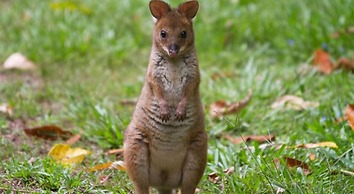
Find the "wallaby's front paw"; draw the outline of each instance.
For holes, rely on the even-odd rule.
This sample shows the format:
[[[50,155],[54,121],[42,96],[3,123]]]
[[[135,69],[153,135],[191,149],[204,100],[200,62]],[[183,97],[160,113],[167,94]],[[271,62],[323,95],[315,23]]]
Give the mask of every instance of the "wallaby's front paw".
[[[182,98],[177,107],[175,115],[177,120],[179,121],[183,121],[186,117],[186,98],[184,98],[186,97]]]
[[[164,122],[168,121],[170,118],[171,117],[170,112],[168,106],[161,106],[160,109],[160,119]]]
[[[175,115],[177,120],[179,121],[183,121],[186,117],[186,111],[182,111],[176,110],[176,111]]]
[[[160,115],[160,119],[164,122],[168,121],[170,118],[170,113],[168,112],[161,112]]]

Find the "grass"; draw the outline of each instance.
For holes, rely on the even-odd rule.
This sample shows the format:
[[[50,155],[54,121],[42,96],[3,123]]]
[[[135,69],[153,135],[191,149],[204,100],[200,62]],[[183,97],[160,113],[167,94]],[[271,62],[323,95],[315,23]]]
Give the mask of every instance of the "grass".
[[[205,0],[200,2],[201,7],[195,22],[196,41],[202,77],[201,90],[203,102],[208,113],[208,105],[219,99],[230,101],[241,100],[251,88],[254,95],[250,104],[237,115],[228,116],[225,120],[215,120],[206,115],[207,129],[209,137],[208,166],[199,187],[202,193],[275,193],[282,190],[287,193],[351,193],[354,189],[354,178],[345,174],[340,170],[354,171],[354,134],[347,122],[336,122],[342,116],[346,105],[353,102],[354,74],[340,69],[327,77],[313,70],[302,73],[300,67],[311,62],[313,51],[318,48],[326,49],[336,59],[343,56],[349,58],[354,55],[354,35],[343,31],[353,26],[354,10],[349,8],[354,4],[353,0],[332,1],[328,0],[299,1],[243,0],[221,1]],[[0,70],[0,103],[8,103],[15,109],[12,118],[0,114],[0,159],[0,188],[0,192],[75,193],[127,193],[134,188],[124,172],[109,170],[92,173],[83,170],[96,164],[117,160],[114,156],[108,156],[103,153],[109,149],[122,147],[123,132],[135,107],[119,103],[126,99],[136,99],[140,92],[150,51],[152,23],[146,0],[118,1],[114,0],[94,1],[5,0],[0,2],[0,61],[4,61],[11,53],[21,52],[39,67],[33,72]],[[93,153],[83,164],[74,168],[64,168],[45,156],[52,146],[63,141],[46,141],[28,137],[24,133],[22,128],[53,124],[76,133],[83,129],[83,137],[75,146],[90,149]],[[339,149],[327,148],[303,149],[271,148],[264,149],[257,143],[234,145],[220,137],[226,132],[235,136],[254,134],[264,135],[271,134],[276,135],[276,143],[292,146],[303,143],[334,141]],[[288,110],[272,110],[270,106],[277,98],[287,94],[296,95],[310,101],[319,102],[319,107],[302,111]],[[308,164],[312,173],[306,176],[297,169],[290,169],[283,165],[277,167],[272,160],[285,156],[295,158]],[[221,181],[216,183],[209,181],[207,175],[212,172],[217,172]],[[213,75],[226,72],[232,75],[212,80]],[[227,175],[222,170],[235,167],[235,173]],[[338,38],[331,38],[331,34],[338,31],[343,32]],[[309,159],[310,153],[316,155],[314,162]],[[100,178],[110,176],[106,182],[101,183]]]

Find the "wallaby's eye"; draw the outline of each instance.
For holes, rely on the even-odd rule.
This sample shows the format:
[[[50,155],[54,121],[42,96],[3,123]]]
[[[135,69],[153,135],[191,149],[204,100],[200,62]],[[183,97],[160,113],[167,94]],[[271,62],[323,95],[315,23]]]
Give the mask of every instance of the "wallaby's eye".
[[[162,38],[166,38],[167,34],[167,32],[163,30],[161,30],[160,34]]]
[[[182,39],[183,38],[186,38],[187,36],[187,32],[184,30],[183,30],[180,35]]]

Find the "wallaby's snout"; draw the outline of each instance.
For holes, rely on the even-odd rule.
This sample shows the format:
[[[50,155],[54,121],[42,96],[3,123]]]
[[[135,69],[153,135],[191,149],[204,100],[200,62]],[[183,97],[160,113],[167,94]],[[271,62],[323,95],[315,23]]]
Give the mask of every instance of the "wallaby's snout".
[[[174,44],[171,44],[169,47],[168,51],[170,56],[173,57],[178,55],[179,49],[180,49],[178,45]]]

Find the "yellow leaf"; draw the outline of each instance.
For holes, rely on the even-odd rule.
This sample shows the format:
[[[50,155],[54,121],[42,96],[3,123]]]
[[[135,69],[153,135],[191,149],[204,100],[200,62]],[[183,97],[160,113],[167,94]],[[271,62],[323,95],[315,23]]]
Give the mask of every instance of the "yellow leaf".
[[[88,169],[89,172],[101,170],[108,169],[106,168],[112,167],[110,166],[114,163],[112,162],[107,162],[109,163],[100,164]]]
[[[63,10],[74,11],[78,11],[84,14],[88,15],[92,13],[93,11],[87,7],[73,2],[54,2],[50,4],[50,8],[53,10]]]
[[[114,168],[122,171],[126,171],[126,169],[123,161],[115,161],[117,162],[113,162],[113,165],[112,163],[111,168]]]
[[[92,172],[93,171],[104,170],[109,168],[110,169],[115,168],[113,169],[117,169],[121,171],[125,171],[126,169],[124,165],[124,162],[122,161],[118,161],[114,162],[109,162],[102,164],[100,164],[88,169],[88,171]]]
[[[303,144],[295,146],[297,148],[312,148],[323,147],[338,148],[338,147],[335,142],[322,142],[318,143],[315,143]]]
[[[81,148],[71,148],[70,145],[64,144],[56,144],[50,151],[48,154],[48,156],[50,156],[54,158],[55,160],[64,165],[71,165],[81,163],[84,159],[86,155],[91,154],[91,152]]]

